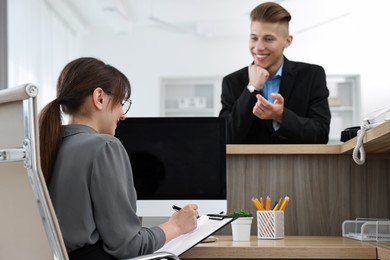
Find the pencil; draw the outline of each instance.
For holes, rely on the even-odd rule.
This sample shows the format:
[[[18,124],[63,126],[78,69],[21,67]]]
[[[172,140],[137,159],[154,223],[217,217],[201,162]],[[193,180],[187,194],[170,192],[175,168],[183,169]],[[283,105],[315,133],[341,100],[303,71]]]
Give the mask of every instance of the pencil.
[[[252,198],[252,201],[255,206],[257,209],[258,210],[264,210],[264,207],[263,206],[257,198]]]
[[[290,197],[286,196],[285,197],[281,206],[280,205],[280,210],[284,210],[289,202],[289,198]]]
[[[271,200],[269,196],[267,196],[266,201],[266,210],[270,210],[271,208]]]

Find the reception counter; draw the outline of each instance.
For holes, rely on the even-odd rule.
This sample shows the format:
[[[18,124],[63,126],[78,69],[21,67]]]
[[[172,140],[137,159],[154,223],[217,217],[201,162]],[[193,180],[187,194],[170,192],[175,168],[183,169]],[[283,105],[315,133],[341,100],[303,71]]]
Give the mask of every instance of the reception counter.
[[[367,131],[363,146],[366,152],[366,162],[362,165],[357,165],[352,158],[352,152],[356,144],[356,137],[343,144],[325,145],[227,145],[227,194],[228,212],[243,208],[251,210],[255,214],[256,210],[251,201],[252,197],[264,197],[268,195],[274,200],[286,195],[290,196],[290,202],[285,211],[285,234],[293,236],[341,236],[342,221],[362,217],[373,217],[390,218],[390,122],[385,123]],[[218,235],[227,235],[231,234],[230,228],[226,228],[219,231]],[[251,231],[252,235],[256,235],[256,225],[254,224]]]

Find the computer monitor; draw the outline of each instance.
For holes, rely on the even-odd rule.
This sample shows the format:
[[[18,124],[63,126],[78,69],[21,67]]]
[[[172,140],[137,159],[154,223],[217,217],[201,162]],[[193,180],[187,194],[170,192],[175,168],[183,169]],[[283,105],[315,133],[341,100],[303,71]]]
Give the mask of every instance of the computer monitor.
[[[141,217],[163,217],[173,215],[172,205],[183,206],[189,203],[199,204],[199,214],[226,212],[227,207],[226,186],[226,143],[225,122],[223,118],[213,117],[151,117],[143,118],[137,117],[135,118],[127,118],[119,123],[116,132],[116,137],[121,141],[128,153],[132,167],[135,186],[137,193],[137,214]]]

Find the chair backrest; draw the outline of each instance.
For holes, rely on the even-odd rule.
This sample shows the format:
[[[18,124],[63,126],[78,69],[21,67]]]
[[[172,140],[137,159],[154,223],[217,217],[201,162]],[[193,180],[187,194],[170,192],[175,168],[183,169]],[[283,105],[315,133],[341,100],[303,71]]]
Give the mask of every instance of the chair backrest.
[[[0,91],[0,216],[0,259],[32,259],[43,260],[50,259],[67,260],[68,258],[57,220],[49,196],[40,167],[36,99],[38,88],[30,83],[20,86],[11,88]]]

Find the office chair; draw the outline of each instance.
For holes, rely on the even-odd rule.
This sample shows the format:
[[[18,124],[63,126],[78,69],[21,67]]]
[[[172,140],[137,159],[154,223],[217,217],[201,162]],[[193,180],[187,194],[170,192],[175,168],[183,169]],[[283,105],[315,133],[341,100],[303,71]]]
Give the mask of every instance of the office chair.
[[[37,102],[38,88],[30,83],[0,91],[0,222],[0,259],[59,260],[69,260],[59,226],[40,167],[37,116]],[[161,252],[133,258],[133,260],[180,259],[171,253]]]

